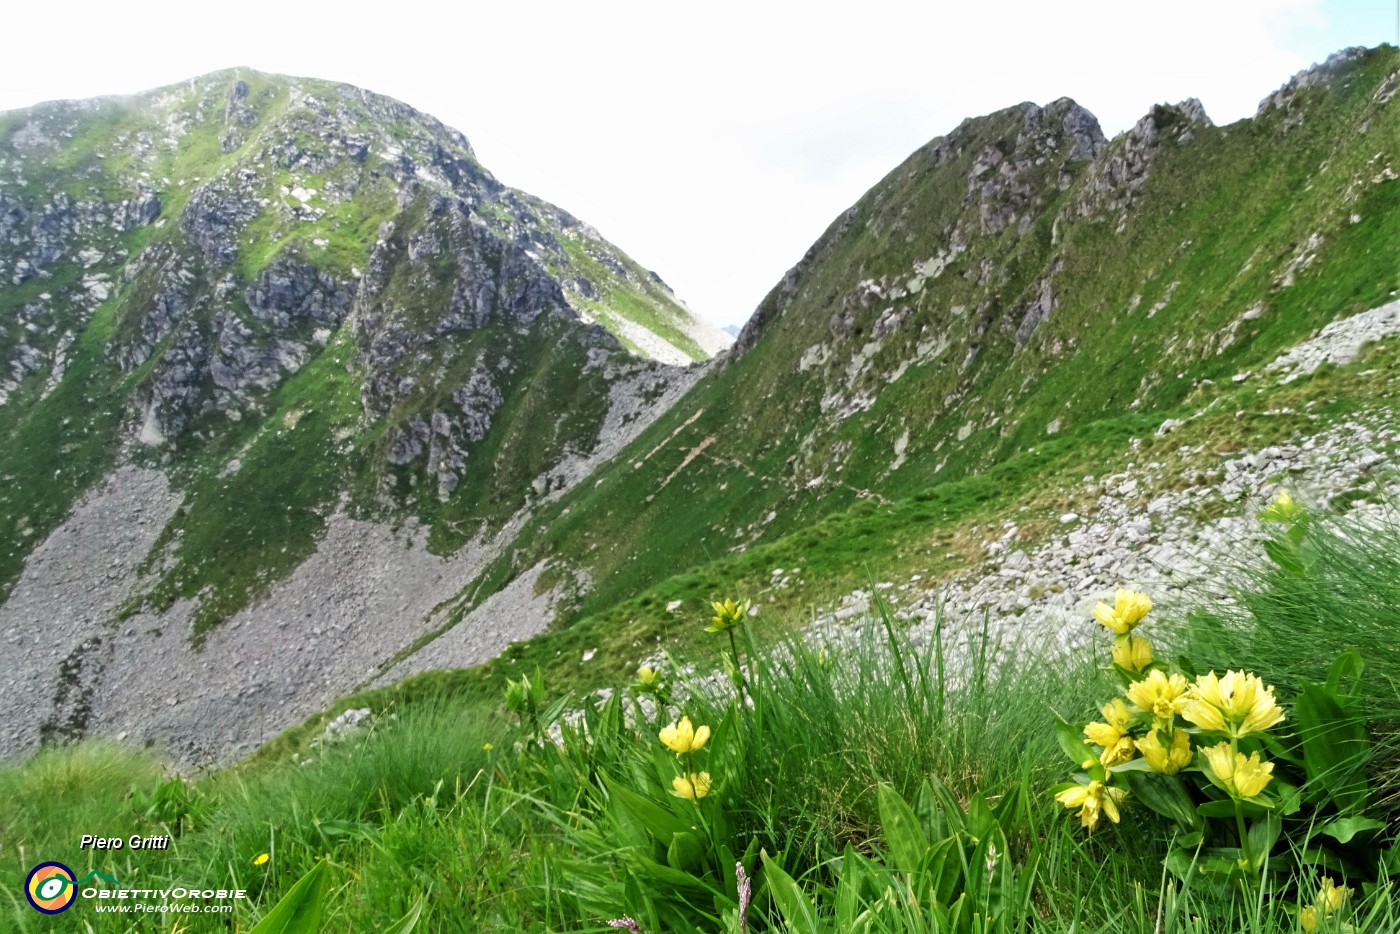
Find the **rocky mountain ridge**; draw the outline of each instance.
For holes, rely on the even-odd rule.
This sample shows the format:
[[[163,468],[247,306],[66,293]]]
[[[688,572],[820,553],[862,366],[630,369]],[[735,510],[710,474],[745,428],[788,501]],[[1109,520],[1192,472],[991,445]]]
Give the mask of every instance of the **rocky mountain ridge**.
[[[1292,80],[1255,118],[1216,127],[1196,100],[1155,107],[1129,131],[1106,141],[1090,115],[1071,101],[1021,105],[969,121],[921,148],[839,217],[761,303],[729,355],[597,478],[525,526],[520,553],[490,571],[499,581],[550,555],[592,582],[560,603],[557,613],[584,639],[624,652],[671,638],[678,620],[664,608],[768,585],[759,552],[799,559],[835,529],[879,523],[857,517],[927,513],[947,521],[985,507],[955,496],[1002,503],[1032,491],[1018,463],[1064,463],[1118,435],[1135,436],[1190,413],[1327,325],[1388,304],[1400,290],[1392,253],[1400,238],[1400,190],[1392,182],[1400,119],[1391,102],[1400,67],[1394,48],[1342,52]],[[856,565],[906,562],[924,548],[911,528],[908,539],[845,549]],[[835,566],[795,591],[820,598],[858,571]],[[569,682],[582,670],[563,661],[555,676]]]

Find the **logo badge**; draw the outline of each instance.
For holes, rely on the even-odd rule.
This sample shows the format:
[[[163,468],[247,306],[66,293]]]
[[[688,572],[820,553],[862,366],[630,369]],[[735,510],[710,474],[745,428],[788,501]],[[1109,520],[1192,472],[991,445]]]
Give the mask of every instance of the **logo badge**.
[[[67,866],[58,862],[51,861],[39,864],[30,871],[26,880],[25,893],[29,904],[39,912],[51,915],[59,914],[69,908],[76,899],[77,892],[74,872]]]

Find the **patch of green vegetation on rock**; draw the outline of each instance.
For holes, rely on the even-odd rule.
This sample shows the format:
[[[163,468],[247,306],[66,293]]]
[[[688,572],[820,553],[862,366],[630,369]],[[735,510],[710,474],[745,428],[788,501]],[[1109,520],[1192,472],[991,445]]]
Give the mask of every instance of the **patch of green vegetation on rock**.
[[[110,300],[99,309],[73,346],[65,373],[51,391],[27,403],[17,399],[0,411],[0,529],[11,547],[0,554],[0,597],[7,598],[21,571],[29,550],[63,522],[75,502],[114,466],[124,395],[130,384],[105,356],[105,346],[114,328],[115,300]]]
[[[360,415],[357,383],[346,369],[353,343],[342,331],[322,354],[285,382],[274,394],[273,411],[234,460],[205,462],[188,486],[184,505],[152,549],[153,560],[169,547],[179,562],[160,576],[144,600],[158,611],[168,609],[176,600],[199,598],[191,625],[197,643],[209,629],[251,603],[313,553],[344,483],[347,460],[354,451],[353,432]]]

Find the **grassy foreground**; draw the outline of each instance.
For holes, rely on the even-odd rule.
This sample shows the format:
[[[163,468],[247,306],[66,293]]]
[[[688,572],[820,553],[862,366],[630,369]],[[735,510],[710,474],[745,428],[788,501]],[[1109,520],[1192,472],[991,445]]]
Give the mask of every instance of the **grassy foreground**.
[[[604,699],[551,698],[539,682],[515,681],[503,706],[439,698],[383,715],[364,733],[293,759],[261,758],[190,783],[169,777],[151,755],[98,742],[47,750],[23,766],[0,771],[0,909],[6,931],[251,930],[310,871],[327,882],[320,927],[275,930],[388,931],[422,899],[420,930],[565,932],[1073,932],[1392,931],[1400,924],[1392,878],[1400,863],[1392,839],[1400,779],[1393,608],[1400,603],[1400,523],[1392,512],[1366,507],[1343,516],[1313,515],[1285,503],[1264,515],[1278,530],[1263,558],[1230,571],[1237,601],[1201,607],[1176,620],[1143,619],[1130,600],[1103,611],[1107,631],[1091,652],[1067,655],[996,632],[995,621],[947,619],[934,633],[907,634],[883,611],[829,647],[790,641],[761,656],[753,652],[755,619],[721,610],[712,626],[729,674],[689,681],[675,662]],[[97,869],[136,889],[180,884],[247,889],[230,915],[108,915],[84,900],[50,919],[24,903],[24,874],[41,860],[61,860],[81,875]],[[1128,738],[1180,734],[1195,755],[1164,774],[1129,743],[1121,749],[1089,720],[1119,691],[1136,704],[1145,684],[1229,670],[1258,672],[1274,693],[1236,697],[1219,730],[1165,688],[1113,728]],[[171,834],[169,851],[78,849],[80,835]],[[1269,763],[1262,792],[1245,764],[1223,779],[1205,750],[1225,746]]]

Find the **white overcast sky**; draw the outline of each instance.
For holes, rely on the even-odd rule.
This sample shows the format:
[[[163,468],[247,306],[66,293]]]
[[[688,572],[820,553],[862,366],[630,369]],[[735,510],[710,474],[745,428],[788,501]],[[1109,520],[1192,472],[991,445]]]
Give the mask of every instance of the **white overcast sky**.
[[[502,181],[557,203],[593,225],[644,265],[657,271],[696,312],[718,324],[739,324],[832,219],[916,148],[968,117],[1028,100],[1042,103],[1069,95],[1096,114],[1108,136],[1126,129],[1156,102],[1199,97],[1217,124],[1251,115],[1259,99],[1300,69],[1344,46],[1396,42],[1397,0],[1077,0],[770,2],[560,2],[358,3],[251,0],[217,4],[106,0],[102,3],[19,3],[5,10],[6,53],[0,57],[0,111],[49,99],[135,92],[229,66],[341,80],[394,96],[465,132],[483,163]]]

